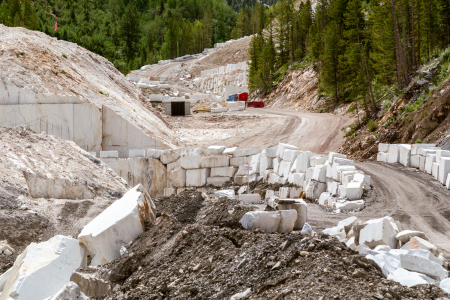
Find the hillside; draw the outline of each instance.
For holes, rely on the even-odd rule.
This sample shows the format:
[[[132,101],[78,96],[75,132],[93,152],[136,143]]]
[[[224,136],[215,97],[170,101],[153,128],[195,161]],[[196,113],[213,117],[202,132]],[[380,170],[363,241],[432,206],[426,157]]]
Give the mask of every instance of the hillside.
[[[236,26],[237,13],[221,0],[208,0],[171,1],[167,0],[133,1],[116,0],[112,1],[91,1],[85,0],[79,1],[59,0],[47,1],[43,0],[27,1],[12,0],[2,2],[0,9],[0,23],[9,26],[19,26],[41,31],[58,38],[75,43],[110,60],[119,70],[126,71],[138,68],[146,64],[154,63],[162,59],[172,58],[186,54],[200,52],[218,42],[222,42],[230,39],[231,29]],[[55,21],[59,23],[55,32]]]
[[[44,131],[62,138],[76,141],[79,146],[86,145],[85,150],[97,152],[103,149],[117,145],[122,146],[130,136],[126,130],[137,130],[134,134],[138,138],[138,132],[145,133],[152,142],[149,146],[163,148],[174,144],[171,131],[159,117],[150,109],[145,108],[142,104],[143,98],[141,92],[130,82],[106,59],[75,44],[57,40],[37,31],[30,31],[24,28],[12,28],[0,25],[0,68],[3,70],[0,75],[0,125],[30,126],[37,132]],[[120,130],[113,128],[118,121],[123,122]],[[114,122],[108,122],[105,114],[110,115]],[[18,116],[14,106],[21,108]],[[107,126],[111,128],[111,133],[106,131]],[[137,143],[142,143],[142,136]],[[75,108],[69,106],[75,104]]]

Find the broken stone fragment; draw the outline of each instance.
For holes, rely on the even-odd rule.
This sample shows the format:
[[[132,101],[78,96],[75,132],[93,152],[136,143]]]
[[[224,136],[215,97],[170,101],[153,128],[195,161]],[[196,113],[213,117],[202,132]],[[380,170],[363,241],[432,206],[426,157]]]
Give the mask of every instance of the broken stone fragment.
[[[214,192],[214,197],[226,197],[230,199],[235,199],[235,194],[234,190],[230,190],[232,189],[228,190],[221,190]]]
[[[400,248],[403,250],[422,249],[430,251],[436,257],[440,256],[439,255],[439,251],[436,246],[425,240],[419,237],[416,236],[411,238],[412,239]]]
[[[397,242],[395,237],[398,232],[398,228],[394,220],[390,217],[383,217],[385,218],[370,220],[364,223],[364,228],[361,229],[359,233],[359,244],[365,244],[371,248],[373,248],[379,245],[387,245],[394,249],[396,248]]]
[[[224,146],[209,146],[205,151],[205,153],[207,156],[212,155],[221,155],[224,151],[227,148]]]
[[[294,225],[294,229],[302,229],[304,225],[307,221],[307,205],[305,201],[300,199],[280,199],[277,204],[277,205],[278,210],[291,210],[293,209],[297,211],[297,220],[296,220]]]
[[[14,299],[24,299],[43,300],[53,296],[65,285],[70,281],[71,274],[77,269],[85,266],[85,252],[76,239],[71,238],[60,235],[57,235],[49,240],[38,244],[32,243],[18,256],[12,268],[8,271],[8,275],[0,297],[1,300]],[[4,280],[0,278],[0,282]]]
[[[75,283],[71,281],[64,286],[52,297],[48,300],[88,300],[89,298],[82,292],[81,291],[79,286]]]
[[[94,274],[87,274],[79,272],[74,272],[70,278],[70,280],[77,284],[79,287],[80,291],[89,297],[100,297],[108,294],[111,288],[109,283],[103,279],[99,278]]]
[[[426,250],[418,249],[414,249],[416,250],[411,250],[407,253],[400,255],[400,266],[403,268],[408,270],[425,274],[428,276],[437,280],[442,280],[448,277],[448,271],[442,267],[443,262],[436,258],[430,251]]]
[[[402,268],[398,268],[398,269],[388,275],[387,279],[395,281],[405,286],[410,287],[418,285],[427,284],[431,284],[435,283],[435,280],[423,274],[418,273],[409,271]]]
[[[301,231],[301,235],[302,234],[308,237],[312,237],[316,234],[315,233],[311,226],[307,223],[305,223]]]
[[[93,220],[85,226],[78,237],[79,241],[82,246],[86,247],[92,258],[91,265],[102,265],[120,257],[120,248],[136,238],[144,232],[146,222],[153,223],[156,218],[156,208],[150,196],[141,184],[140,184],[127,192],[121,199],[116,201]]]
[[[174,149],[166,150],[162,151],[161,155],[160,156],[160,160],[163,164],[167,164],[172,163],[178,160],[180,157],[183,150],[182,148],[177,148],[179,149]]]

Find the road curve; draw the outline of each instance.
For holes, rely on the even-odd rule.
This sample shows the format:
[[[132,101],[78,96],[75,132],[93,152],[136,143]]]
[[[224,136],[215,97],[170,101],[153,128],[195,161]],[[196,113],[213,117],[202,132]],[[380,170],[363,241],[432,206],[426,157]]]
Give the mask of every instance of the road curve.
[[[372,176],[374,188],[378,193],[383,204],[372,211],[379,215],[392,215],[395,219],[400,221],[404,229],[418,230],[426,233],[429,238],[430,242],[437,246],[447,254],[450,254],[450,191],[433,178],[432,176],[411,168],[406,168],[399,164],[390,164],[372,163],[368,162],[366,163],[358,163],[356,166],[367,174]]]
[[[308,150],[320,154],[325,154],[331,151],[337,151],[344,142],[342,128],[354,123],[352,119],[346,116],[339,116],[327,113],[313,113],[297,111],[277,109],[272,109],[248,108],[245,112],[251,114],[270,117],[273,121],[268,121],[266,125],[247,133],[224,140],[226,146],[237,146],[241,148],[262,148],[275,147],[279,142],[290,144],[297,146],[303,151]]]

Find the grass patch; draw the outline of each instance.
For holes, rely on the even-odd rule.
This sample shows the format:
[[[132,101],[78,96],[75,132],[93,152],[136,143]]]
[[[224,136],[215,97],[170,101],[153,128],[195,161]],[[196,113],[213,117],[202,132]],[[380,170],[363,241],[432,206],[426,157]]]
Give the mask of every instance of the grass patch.
[[[62,57],[67,59],[68,58],[67,55],[63,54],[62,53]]]
[[[103,95],[106,95],[101,91],[99,91],[97,92]]]
[[[367,127],[370,132],[374,132],[377,128],[377,125],[375,121],[369,121],[367,125]]]
[[[419,139],[416,139],[415,143],[417,144],[421,144],[423,142]]]

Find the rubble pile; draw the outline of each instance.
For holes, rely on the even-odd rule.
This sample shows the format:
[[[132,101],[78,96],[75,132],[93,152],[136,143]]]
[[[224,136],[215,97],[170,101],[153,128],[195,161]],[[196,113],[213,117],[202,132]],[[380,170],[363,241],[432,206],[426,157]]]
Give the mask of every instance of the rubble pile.
[[[319,155],[309,151],[300,151],[297,147],[280,143],[277,148],[259,149],[247,149],[227,148],[223,146],[211,146],[206,149],[186,149],[182,148],[169,150],[148,150],[147,156],[159,160],[167,166],[170,187],[165,189],[165,196],[191,188],[201,188],[206,186],[221,187],[230,181],[239,187],[249,183],[262,181],[270,185],[278,184],[284,186],[275,196],[275,191],[267,189],[263,200],[269,201],[271,196],[280,199],[298,199],[303,191],[306,199],[312,201],[318,201],[320,205],[340,211],[362,210],[365,204],[363,197],[364,189],[370,189],[370,177],[354,167],[354,161],[347,159],[345,155],[332,152],[327,155]],[[261,198],[249,198],[242,191],[238,193],[241,200],[254,203],[261,203]]]
[[[431,175],[443,185],[450,189],[450,151],[443,150],[434,144],[416,144],[412,145],[406,144],[385,144],[379,143],[378,148],[377,161],[388,163],[400,163],[406,167],[410,167],[418,169]]]
[[[439,251],[436,246],[430,243],[424,232],[408,230],[399,231],[400,223],[395,221],[390,217],[370,220],[363,223],[355,217],[350,218],[340,221],[336,227],[326,229],[322,232],[337,238],[344,243],[350,248],[355,250],[379,267],[385,277],[408,287],[431,284],[442,287],[445,291],[450,292],[448,285],[450,281],[448,277],[449,263]]]

